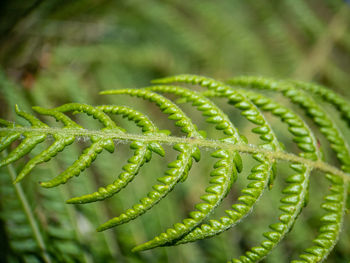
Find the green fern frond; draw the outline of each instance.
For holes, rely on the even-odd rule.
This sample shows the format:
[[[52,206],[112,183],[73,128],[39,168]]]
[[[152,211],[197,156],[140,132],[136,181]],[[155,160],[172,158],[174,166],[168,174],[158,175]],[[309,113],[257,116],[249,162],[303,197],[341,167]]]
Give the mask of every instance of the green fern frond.
[[[280,91],[294,103],[300,105],[320,128],[321,133],[323,133],[331,145],[331,147],[336,153],[337,158],[342,165],[341,169],[346,172],[349,172],[350,156],[349,147],[341,132],[336,125],[324,110],[310,97],[302,91],[287,83],[279,83],[272,80],[252,78],[231,79],[230,83],[234,85],[239,85],[246,86],[251,85],[255,88],[260,88]],[[322,261],[329,253],[337,241],[339,236],[346,204],[348,181],[344,182],[343,178],[339,178],[335,175],[327,174],[326,178],[332,182],[330,189],[331,193],[323,198],[327,201],[321,207],[328,213],[319,219],[322,223],[319,230],[320,234],[313,240],[315,246],[305,249],[306,254],[299,255],[303,260],[294,262],[306,262],[310,261],[315,262]],[[310,90],[315,93],[323,89],[316,87]],[[339,102],[334,104],[338,108]],[[306,86],[298,85],[305,88],[311,86]],[[343,102],[343,105],[347,103]]]
[[[132,142],[130,148],[134,150],[134,155],[129,159],[127,164],[122,168],[123,172],[119,175],[117,180],[105,187],[101,187],[97,192],[79,197],[76,197],[68,200],[67,203],[74,204],[93,202],[106,199],[117,193],[130,182],[131,182],[138,173],[140,169],[145,163],[150,161],[152,152],[154,152],[162,156],[165,154],[163,149],[160,144],[155,142],[147,143]],[[122,115],[122,117],[135,122],[137,126],[141,128],[144,134],[154,134],[161,132],[147,116],[133,109],[122,106],[110,106],[106,105],[96,107],[106,113]]]
[[[349,124],[350,116],[350,105],[346,100],[326,88],[311,84],[289,81],[277,81],[260,77],[239,77],[229,80],[228,84],[205,77],[193,75],[180,75],[153,81],[157,85],[139,89],[129,89],[105,91],[101,94],[128,95],[140,98],[156,104],[159,108],[183,133],[184,137],[171,135],[169,131],[162,131],[144,114],[129,107],[110,105],[94,106],[77,103],[66,104],[52,109],[32,107],[38,114],[52,117],[63,124],[62,128],[49,126],[31,114],[22,111],[16,106],[17,115],[28,121],[31,126],[24,126],[0,119],[0,150],[4,150],[17,140],[21,141],[0,163],[0,167],[8,165],[22,158],[43,141],[51,142],[50,146],[43,150],[26,163],[13,182],[18,183],[34,169],[38,164],[50,161],[78,138],[84,138],[90,140],[90,146],[86,147],[76,161],[59,175],[45,182],[41,182],[41,186],[49,188],[63,184],[89,167],[104,149],[111,153],[116,149],[115,141],[128,141],[133,154],[127,161],[115,181],[90,194],[86,194],[69,199],[66,203],[81,204],[105,200],[118,193],[132,181],[147,162],[151,162],[153,152],[161,156],[167,155],[160,144],[170,144],[178,154],[175,160],[170,162],[164,176],[157,178],[158,183],[137,203],[98,227],[98,232],[126,223],[144,214],[169,194],[179,182],[185,181],[189,175],[193,161],[200,161],[201,155],[200,148],[210,149],[210,154],[216,161],[210,175],[209,185],[191,213],[184,219],[149,241],[135,247],[132,251],[139,251],[162,246],[168,246],[181,244],[215,236],[240,223],[254,208],[264,193],[273,187],[276,176],[280,176],[276,167],[277,160],[288,161],[294,173],[285,179],[286,185],[281,192],[278,221],[270,223],[269,230],[261,234],[266,239],[232,262],[256,262],[262,260],[291,230],[303,209],[308,203],[310,178],[312,171],[317,170],[324,173],[331,184],[321,208],[326,212],[320,219],[319,233],[313,240],[314,245],[304,250],[299,259],[292,262],[318,262],[324,260],[336,244],[341,231],[348,194],[350,159],[349,148],[341,130],[327,113],[307,92],[320,97],[334,106],[344,120]],[[290,107],[283,105],[264,95],[245,88],[268,90],[281,93],[308,115],[328,141],[341,165],[340,169],[324,161],[322,152],[314,131],[307,125],[306,118]],[[249,154],[257,161],[247,177],[248,183],[240,192],[236,202],[226,211],[226,215],[216,219],[209,218],[228,194],[243,168],[242,154]],[[235,118],[228,115],[212,101],[212,96],[226,99],[252,126],[251,132],[259,137],[259,142],[250,143],[234,124]],[[191,103],[193,108],[201,113],[206,122],[222,133],[222,137],[218,139],[206,138],[193,121],[180,107],[181,102]],[[275,133],[272,125],[266,116],[266,112],[270,113],[287,125],[291,140],[297,145],[300,152],[296,154],[285,151]],[[91,116],[102,125],[101,129],[86,129],[69,117],[68,113],[79,113]],[[129,133],[121,127],[110,117],[120,115],[127,120],[135,123],[141,130],[141,134]],[[207,89],[203,92],[197,92],[189,88],[194,85]],[[178,97],[177,103],[171,100],[162,93]],[[185,84],[189,87],[175,86],[171,83]]]

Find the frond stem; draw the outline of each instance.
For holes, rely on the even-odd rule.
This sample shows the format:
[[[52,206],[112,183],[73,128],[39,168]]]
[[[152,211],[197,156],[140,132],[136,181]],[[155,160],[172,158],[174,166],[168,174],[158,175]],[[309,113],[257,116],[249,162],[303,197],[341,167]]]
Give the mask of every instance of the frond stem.
[[[350,174],[344,172],[334,166],[321,161],[320,160],[316,161],[309,160],[292,153],[288,153],[280,150],[272,151],[256,145],[239,143],[234,144],[226,141],[215,140],[202,138],[169,136],[161,133],[143,135],[104,130],[105,131],[80,129],[43,128],[19,127],[5,128],[0,128],[0,133],[16,133],[49,134],[47,135],[58,134],[68,136],[73,135],[79,138],[89,139],[92,136],[98,136],[115,140],[116,143],[124,141],[158,142],[171,145],[182,143],[190,145],[195,145],[202,148],[223,149],[245,153],[253,154],[256,153],[261,153],[273,160],[284,160],[284,161],[301,163],[313,169],[319,170],[323,172],[329,173],[340,176],[346,181],[350,181]]]

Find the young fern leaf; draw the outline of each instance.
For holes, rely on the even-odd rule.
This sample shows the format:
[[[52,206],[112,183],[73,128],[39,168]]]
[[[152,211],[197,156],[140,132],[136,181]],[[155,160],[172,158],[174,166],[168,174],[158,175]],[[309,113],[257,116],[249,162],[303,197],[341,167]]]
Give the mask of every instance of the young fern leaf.
[[[301,211],[302,207],[306,205],[307,193],[309,180],[308,179],[312,170],[311,168],[299,163],[294,163],[289,166],[297,173],[286,178],[287,185],[282,192],[285,196],[281,200],[281,204],[280,209],[283,213],[279,217],[280,222],[270,225],[271,231],[263,233],[267,240],[263,241],[259,247],[254,247],[243,256],[238,259],[233,260],[233,262],[255,262],[264,258],[283,238],[291,229],[294,223]],[[276,116],[280,118],[282,122],[287,123],[290,131],[293,137],[293,141],[295,141],[302,152],[299,155],[312,160],[316,160],[321,157],[317,147],[317,141],[314,137],[311,131],[303,120],[291,110],[283,106],[260,94],[250,93],[241,90],[254,104],[264,111],[269,111]],[[305,135],[297,135],[292,132],[295,127],[301,127],[306,129],[308,133]],[[207,96],[220,96],[220,94],[210,93],[206,93]]]
[[[247,193],[238,198],[243,204],[236,204],[232,206],[233,210],[226,210],[227,216],[220,218],[220,220],[210,220],[210,225],[203,224],[195,229],[190,233],[177,241],[177,244],[189,242],[215,235],[224,231],[231,227],[249,213],[254,205],[260,197],[267,184],[271,179],[273,171],[273,162],[259,154],[252,155],[260,164],[256,165],[252,170],[252,174],[247,178],[254,180],[243,190]],[[240,136],[230,121],[213,103],[197,94],[192,91],[183,88],[168,86],[157,86],[149,89],[160,91],[172,92],[182,96],[188,101],[193,101],[193,105],[199,110],[204,111],[202,115],[212,115],[206,121],[210,123],[217,123],[217,127],[225,127],[224,133],[232,136],[222,139],[222,141],[230,141],[234,143],[240,142],[235,137]],[[232,99],[240,96],[241,100],[233,102],[237,107],[243,110],[242,115],[247,116],[252,116],[255,114],[262,119],[262,123],[257,123],[251,120],[255,124],[259,126],[252,130],[259,134],[261,139],[265,141],[264,146],[268,146],[274,149],[279,147],[275,136],[271,131],[271,129],[263,116],[259,115],[259,111],[249,101],[239,94],[234,94],[230,93]],[[197,77],[203,79],[213,86],[215,81],[201,77]],[[135,248],[134,250],[145,249],[142,245]],[[272,138],[270,146],[267,138]],[[167,83],[164,79],[158,82]],[[180,78],[175,81],[180,83]],[[227,86],[225,90],[231,90]],[[223,84],[216,82],[218,85]],[[247,107],[248,104],[252,107]]]
[[[222,201],[223,199],[228,193],[233,183],[237,177],[237,170],[241,172],[242,166],[242,160],[236,151],[231,152],[223,150],[219,150],[212,153],[211,156],[219,159],[214,165],[215,170],[213,170],[210,174],[213,178],[210,180],[211,186],[205,189],[206,194],[200,197],[205,203],[196,204],[195,207],[198,211],[194,211],[190,213],[190,218],[184,219],[182,224],[178,223],[174,224],[173,228],[170,228],[165,232],[151,240],[134,248],[133,251],[137,251],[141,250],[150,249],[157,246],[170,244],[192,230],[196,226],[205,220]],[[217,124],[222,129],[224,129],[224,134],[231,135],[222,140],[228,140],[234,142],[232,143],[243,142],[236,129],[230,122],[227,116],[213,103],[201,95],[189,90],[180,87],[162,86],[157,86],[148,88],[146,89],[149,90],[160,92],[174,93],[181,96],[186,99],[193,102],[193,105],[196,105],[198,110],[203,111],[203,116],[210,116],[205,120],[209,123]],[[193,225],[189,227],[190,223]],[[193,221],[194,218],[197,222]]]
[[[198,147],[181,144],[176,144],[174,147],[175,150],[180,152],[176,161],[169,164],[168,166],[170,169],[166,172],[166,176],[156,179],[163,184],[161,185],[155,185],[152,187],[154,191],[149,192],[145,198],[141,199],[141,203],[133,206],[133,208],[127,210],[117,217],[105,223],[98,228],[99,232],[112,226],[125,223],[135,218],[144,213],[156,204],[172,190],[179,181],[184,181],[187,177],[189,171],[192,165],[192,158],[199,162],[200,154]],[[143,98],[156,103],[160,108],[162,112],[168,114],[170,119],[176,121],[174,125],[181,127],[181,130],[186,133],[187,137],[202,138],[202,135],[198,132],[196,127],[180,108],[177,107],[174,103],[162,96],[151,91],[138,89],[140,90],[119,90],[102,92],[105,94],[126,94]],[[203,220],[205,213],[198,211],[200,212],[190,214],[192,218],[188,220],[180,227],[181,231],[190,231],[199,220]],[[157,242],[167,242],[168,238],[166,235]]]
[[[123,171],[113,183],[101,188],[96,192],[82,196],[69,199],[66,203],[75,204],[87,203],[104,200],[116,194],[130,182],[134,179],[145,162],[149,162],[151,158],[151,152],[154,152],[164,157],[164,151],[160,144],[156,142],[144,143],[135,141],[131,143],[130,148],[134,150],[134,153],[132,157],[127,160],[128,164],[122,167]],[[97,107],[97,108],[105,113],[110,113],[122,115],[122,117],[127,118],[135,122],[137,126],[141,128],[143,133],[153,135],[157,134],[159,130],[147,116],[133,109],[122,106],[117,106],[105,105]]]
[[[21,158],[28,153],[38,144],[42,142],[46,139],[47,135],[45,134],[38,134],[34,135],[29,133],[24,133],[22,134],[25,138],[21,143],[2,160],[0,162],[0,167],[7,165]],[[26,120],[31,124],[33,128],[44,128],[48,127],[48,126],[32,115],[31,115],[20,110],[16,104],[15,110],[17,115],[18,115]],[[0,147],[2,150],[6,148],[6,146],[10,144],[18,138],[18,133],[12,133],[4,137],[4,141],[5,147]],[[14,124],[13,127],[18,126]],[[6,125],[7,123],[3,123]]]
[[[254,247],[238,260],[238,259],[232,261],[235,262],[255,262],[264,258],[283,238],[291,229],[294,224],[296,219],[301,211],[302,207],[306,205],[308,186],[311,168],[299,163],[295,163],[290,166],[296,173],[286,178],[287,186],[281,191],[285,196],[280,200],[281,204],[279,208],[283,213],[279,215],[279,220],[280,222],[270,225],[270,231],[263,234],[267,240],[263,241],[260,246]],[[292,111],[280,105],[261,95],[248,93],[248,97],[259,107],[265,111],[270,111],[275,115],[281,118],[281,121],[287,123],[293,136],[293,141],[295,141],[302,152],[298,155],[312,160],[316,160],[321,157],[317,147],[317,142],[307,125]],[[308,133],[300,135],[293,132],[295,128],[300,128],[305,129]]]
[[[289,81],[275,81],[270,79],[255,77],[239,77],[231,80],[226,84],[206,77],[191,75],[180,75],[154,81],[158,85],[136,90],[132,89],[106,91],[102,94],[124,94],[138,97],[154,103],[185,133],[186,137],[176,137],[159,130],[155,124],[144,114],[128,107],[111,105],[93,106],[76,103],[66,104],[53,109],[33,108],[38,114],[50,116],[63,123],[63,128],[52,128],[35,117],[16,108],[16,114],[27,120],[31,126],[23,126],[0,119],[0,151],[7,149],[12,143],[20,139],[19,145],[0,161],[1,167],[20,159],[45,140],[51,138],[51,145],[29,160],[16,178],[15,183],[19,182],[39,164],[50,160],[72,143],[78,137],[90,138],[91,143],[71,166],[54,178],[40,184],[45,187],[53,187],[65,183],[75,175],[77,176],[92,163],[103,149],[113,153],[115,145],[114,140],[128,140],[133,153],[114,182],[91,193],[69,199],[66,203],[79,204],[100,201],[112,196],[128,185],[140,171],[141,167],[151,160],[152,151],[164,157],[164,151],[160,143],[170,143],[178,153],[176,160],[168,164],[168,169],[151,191],[135,205],[98,227],[99,231],[128,222],[142,215],[163,199],[180,182],[186,180],[194,160],[199,162],[200,156],[199,146],[212,149],[211,156],[217,159],[210,174],[211,178],[205,194],[200,197],[203,202],[197,204],[189,216],[149,241],[134,248],[133,252],[161,246],[168,246],[186,243],[214,236],[234,226],[250,213],[267,188],[272,188],[276,173],[276,160],[284,160],[291,163],[290,167],[295,173],[285,179],[286,185],[282,191],[280,210],[278,221],[270,225],[269,230],[263,233],[265,240],[231,262],[256,262],[262,260],[286,235],[292,228],[308,199],[309,178],[312,171],[316,169],[324,172],[331,185],[321,207],[326,213],[320,219],[319,233],[313,240],[314,245],[306,249],[295,262],[319,262],[325,259],[337,242],[343,221],[346,205],[350,166],[349,148],[340,130],[322,107],[313,100],[305,91],[318,95],[334,106],[346,122],[350,124],[350,104],[339,96],[323,87],[311,84]],[[334,151],[341,165],[341,170],[324,162],[318,143],[312,131],[300,116],[289,107],[284,106],[256,92],[240,89],[243,87],[282,92],[291,102],[305,111],[320,129]],[[249,153],[258,162],[247,177],[249,183],[241,191],[232,208],[225,211],[226,216],[208,220],[210,216],[227,195],[242,169],[241,153]],[[210,97],[219,97],[227,99],[230,104],[240,111],[242,116],[253,125],[252,133],[258,135],[261,141],[257,146],[249,144],[225,113],[211,101]],[[177,96],[183,102],[188,102],[205,117],[205,121],[223,133],[223,137],[215,140],[205,138],[192,121],[173,101],[157,93],[167,93]],[[263,112],[269,112],[287,125],[290,136],[300,150],[298,155],[285,152],[279,142]],[[67,116],[66,112],[83,113],[97,119],[104,127],[99,130],[86,130]],[[142,131],[141,135],[128,133],[114,122],[109,115],[119,115],[135,123]],[[208,90],[200,94],[188,88],[169,85],[172,83],[198,85]]]
[[[294,103],[300,105],[320,128],[321,133],[323,133],[326,138],[330,143],[331,147],[336,153],[337,158],[342,165],[341,170],[348,172],[350,167],[350,155],[349,148],[340,131],[325,111],[311,98],[288,82],[279,82],[267,79],[255,78],[249,78],[242,77],[228,81],[233,85],[247,86],[255,88],[280,91]],[[332,183],[330,189],[331,194],[324,196],[325,201],[320,208],[326,210],[326,215],[320,218],[321,224],[318,236],[312,241],[315,245],[309,248],[305,249],[305,253],[300,255],[301,260],[296,260],[292,262],[318,262],[324,260],[328,255],[337,242],[340,232],[345,210],[347,195],[348,179],[345,183],[343,178],[327,173],[326,178]],[[300,129],[296,132],[303,133]]]
[[[21,136],[21,133],[17,132],[13,132],[15,133],[10,133],[2,137],[0,141],[0,151],[2,151],[5,149],[15,141]],[[8,127],[6,128],[20,127],[20,126],[8,121],[1,119],[0,120],[0,124],[3,126]]]
[[[337,108],[337,109],[341,114],[342,118],[350,125],[350,103],[340,96],[334,92],[324,87],[314,84],[301,82],[299,81],[289,81],[292,83],[298,88],[299,88],[317,95],[321,96],[323,100],[324,100],[332,105]]]
[[[54,143],[52,144],[46,149],[26,163],[24,167],[20,172],[16,178],[15,183],[17,183],[23,179],[26,175],[30,173],[33,168],[37,165],[44,162],[48,162],[52,158],[58,154],[58,152],[63,151],[65,147],[73,143],[75,139],[74,135],[69,136],[65,136],[57,134],[53,134]],[[65,115],[63,113],[52,110],[46,109],[39,107],[33,107],[33,110],[43,115],[48,115],[56,118],[57,121],[61,121],[64,125],[64,129],[73,128],[82,129],[81,127]]]
[[[114,148],[115,148],[113,140],[109,138],[104,138],[100,136],[90,136],[92,143],[90,147],[86,148],[76,161],[62,173],[49,181],[45,182],[41,182],[42,187],[53,187],[65,183],[74,176],[79,176],[82,171],[91,165],[91,164],[96,158],[98,154],[102,152],[103,149],[105,149],[111,153],[114,152]],[[123,132],[110,118],[110,117],[98,109],[91,106],[77,103],[71,103],[56,108],[53,110],[60,112],[65,112],[72,111],[76,113],[81,112],[92,116],[105,126],[102,130],[110,131]]]

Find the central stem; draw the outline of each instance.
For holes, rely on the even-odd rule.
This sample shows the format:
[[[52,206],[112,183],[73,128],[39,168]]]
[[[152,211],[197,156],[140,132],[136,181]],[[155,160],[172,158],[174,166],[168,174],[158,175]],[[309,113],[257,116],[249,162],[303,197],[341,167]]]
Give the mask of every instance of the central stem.
[[[195,145],[199,147],[218,149],[225,149],[238,152],[251,154],[256,153],[261,153],[263,154],[272,160],[282,160],[292,162],[301,163],[313,169],[315,169],[340,176],[345,180],[350,180],[350,175],[331,165],[319,160],[315,161],[309,160],[292,153],[288,153],[280,150],[274,151],[268,150],[258,146],[249,144],[235,144],[225,141],[210,139],[187,137],[168,136],[162,133],[142,135],[105,130],[101,131],[96,130],[76,129],[47,128],[16,127],[12,128],[0,128],[0,134],[4,132],[7,133],[30,133],[34,135],[37,134],[46,134],[50,135],[55,134],[65,136],[71,135],[84,138],[89,138],[92,136],[97,136],[105,138],[109,138],[117,141],[131,141],[154,142],[158,142],[173,145],[178,143],[182,143],[191,145]]]

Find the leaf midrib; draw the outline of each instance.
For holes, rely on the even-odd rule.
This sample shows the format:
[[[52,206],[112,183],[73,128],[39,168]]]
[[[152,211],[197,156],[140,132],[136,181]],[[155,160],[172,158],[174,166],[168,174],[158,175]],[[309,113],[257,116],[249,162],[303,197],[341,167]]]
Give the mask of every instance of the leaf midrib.
[[[147,135],[120,132],[113,130],[93,130],[69,128],[57,128],[47,127],[43,128],[21,127],[14,127],[10,128],[6,127],[0,127],[0,134],[3,133],[30,133],[34,135],[44,134],[53,135],[70,136],[72,135],[79,138],[89,138],[92,136],[97,136],[105,139],[108,138],[115,140],[117,143],[121,141],[130,141],[157,142],[172,145],[179,143],[182,143],[190,145],[195,145],[202,148],[225,149],[250,154],[257,153],[261,153],[268,157],[271,161],[276,160],[282,160],[292,162],[301,163],[312,169],[340,176],[345,180],[350,181],[350,174],[342,171],[334,166],[319,160],[315,161],[301,157],[295,154],[278,150],[274,151],[263,148],[263,147],[250,144],[243,144],[241,143],[235,144],[225,141],[211,139],[188,137],[171,136],[161,133],[145,134]]]

